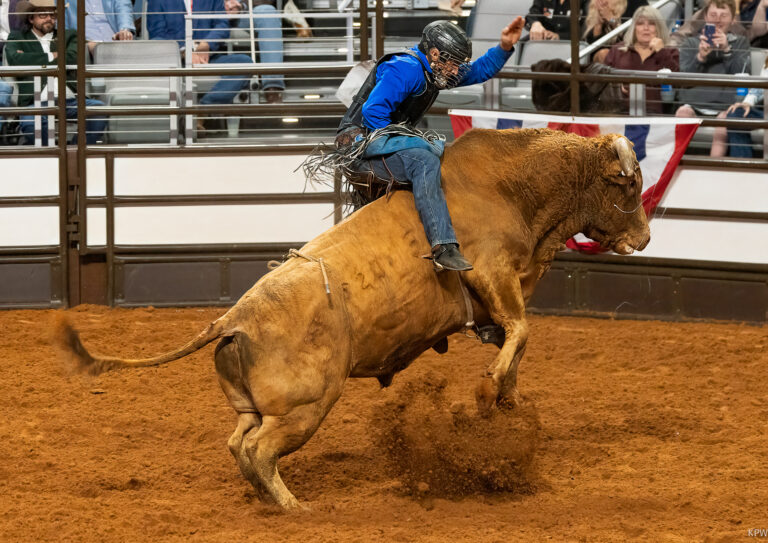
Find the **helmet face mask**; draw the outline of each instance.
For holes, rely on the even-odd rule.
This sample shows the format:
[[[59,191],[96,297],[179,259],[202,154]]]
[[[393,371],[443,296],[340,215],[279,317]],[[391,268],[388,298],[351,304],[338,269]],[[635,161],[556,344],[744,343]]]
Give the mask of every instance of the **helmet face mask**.
[[[456,88],[469,70],[469,63],[460,59],[454,57],[448,53],[438,51],[434,59],[430,54],[430,66],[433,72],[433,80],[435,85],[440,89]]]
[[[440,89],[452,88],[459,84],[468,71],[472,53],[472,47],[471,42],[462,29],[449,21],[439,20],[431,23],[424,28],[419,48],[428,58],[433,71],[434,83]]]

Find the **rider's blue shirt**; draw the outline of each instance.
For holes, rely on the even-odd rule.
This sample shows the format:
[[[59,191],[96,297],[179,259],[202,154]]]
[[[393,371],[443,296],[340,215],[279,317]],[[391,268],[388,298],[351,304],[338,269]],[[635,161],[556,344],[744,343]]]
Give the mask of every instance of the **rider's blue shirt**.
[[[400,54],[381,64],[377,71],[376,84],[362,108],[363,122],[370,129],[382,128],[392,123],[391,116],[394,111],[408,96],[425,91],[426,83],[422,67],[417,59],[407,54]],[[493,77],[504,65],[514,50],[506,51],[497,45],[488,50],[485,54],[470,64],[470,68],[458,86],[465,86],[483,82]],[[411,49],[417,53],[421,62],[428,72],[432,72],[425,54],[415,46]]]

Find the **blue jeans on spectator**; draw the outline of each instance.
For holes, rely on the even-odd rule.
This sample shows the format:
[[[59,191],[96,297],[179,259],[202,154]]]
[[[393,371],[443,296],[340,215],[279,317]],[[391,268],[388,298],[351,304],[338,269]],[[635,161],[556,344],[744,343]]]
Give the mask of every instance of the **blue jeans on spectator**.
[[[107,121],[105,118],[92,117],[86,117],[86,142],[89,144],[94,144],[104,139],[104,133],[106,129]],[[20,128],[25,144],[34,144],[34,115],[20,115],[19,120]],[[77,98],[71,98],[66,100],[66,119],[77,119]],[[41,116],[42,140],[42,145],[48,145],[47,116]],[[102,106],[105,104],[98,100],[85,98],[86,106]],[[47,102],[41,102],[42,107],[46,107]]]
[[[4,81],[0,80],[0,108],[7,107],[11,107],[12,86]],[[0,121],[2,121],[4,117],[0,114]]]
[[[742,130],[732,129],[727,130],[729,149],[729,156],[733,157],[748,158],[753,158],[751,132]],[[744,112],[743,108],[738,108],[726,116],[730,119],[763,118],[763,111],[757,108],[751,107],[749,112],[744,118]]]
[[[431,248],[441,244],[458,243],[452,225],[441,183],[440,158],[430,151],[422,148],[410,148],[401,150],[381,158],[376,158],[363,162],[370,165],[377,177],[387,180],[393,175],[397,181],[411,183],[414,196],[415,204]]]
[[[282,25],[280,16],[274,6],[265,4],[254,7],[253,13],[261,15],[273,14],[273,17],[253,17],[253,23],[258,45],[260,61],[266,63],[283,63]],[[283,76],[279,75],[261,75],[262,89],[285,89]],[[250,26],[248,18],[239,18],[238,23],[239,28],[249,30]]]
[[[200,99],[200,104],[232,104],[235,98],[240,92],[248,87],[250,79],[249,76],[222,76],[207,94]],[[231,55],[214,53],[209,56],[209,63],[213,64],[238,63],[252,63],[251,58],[243,54],[233,54]]]

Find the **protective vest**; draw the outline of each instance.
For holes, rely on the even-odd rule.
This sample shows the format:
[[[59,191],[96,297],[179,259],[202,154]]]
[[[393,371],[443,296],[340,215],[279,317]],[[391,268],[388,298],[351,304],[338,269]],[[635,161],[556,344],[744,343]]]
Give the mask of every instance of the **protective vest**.
[[[387,54],[380,58],[355,96],[351,104],[343,117],[337,132],[341,132],[352,127],[359,127],[365,132],[369,131],[363,121],[362,108],[376,84],[376,76],[379,65],[399,54],[407,54],[417,59],[423,70],[426,84],[425,88],[421,93],[412,95],[405,99],[394,111],[391,116],[392,123],[405,123],[412,127],[419,122],[428,109],[432,106],[440,91],[435,85],[430,74],[417,53],[409,49],[403,52]]]

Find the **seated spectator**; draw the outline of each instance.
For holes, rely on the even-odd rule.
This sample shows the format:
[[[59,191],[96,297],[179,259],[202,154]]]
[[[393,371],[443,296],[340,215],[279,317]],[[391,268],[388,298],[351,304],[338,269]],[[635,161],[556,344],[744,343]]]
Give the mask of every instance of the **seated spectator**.
[[[587,12],[583,37],[587,43],[592,43],[596,41],[613,30],[621,24],[621,16],[626,11],[627,5],[627,0],[590,0]],[[610,50],[611,46],[619,41],[617,36],[603,44],[605,47],[599,49],[593,53],[592,61],[603,63]]]
[[[253,17],[253,24],[257,39],[260,61],[268,63],[282,63],[283,59],[282,25],[280,16],[270,0],[253,0],[253,13],[261,15],[269,14],[271,17]],[[282,103],[282,92],[285,88],[283,77],[279,75],[262,75],[261,79],[265,100],[269,103]],[[225,0],[225,8],[227,13],[236,16],[247,9],[247,4],[238,0]],[[251,26],[248,17],[231,19],[230,26],[248,30]]]
[[[0,112],[2,108],[11,107],[12,93],[13,90],[11,85],[4,81],[0,79]],[[0,131],[1,133],[4,123],[4,117],[0,114]]]
[[[526,26],[529,30],[529,39],[534,40],[570,40],[570,0],[535,0],[526,18]],[[582,18],[586,9],[588,0],[580,0],[580,10],[579,17]]]
[[[751,137],[749,131],[720,127],[716,127],[710,156],[721,157],[726,155],[726,148],[730,157],[753,158]],[[764,118],[764,112],[755,106],[760,102],[764,102],[764,89],[755,88],[749,90],[743,101],[732,104],[725,112],[725,116],[732,119],[751,118]],[[768,78],[768,57],[761,71],[760,77]]]
[[[618,69],[630,70],[657,71],[661,69],[679,71],[679,53],[676,48],[668,46],[669,34],[665,21],[659,11],[650,6],[643,6],[636,11],[622,43],[614,45],[607,56],[605,64]],[[659,86],[646,86],[646,109],[648,113],[662,113],[662,107],[660,90]]]
[[[687,38],[681,47],[680,56],[680,71],[707,74],[734,74],[742,72],[747,68],[750,60],[749,44],[745,36],[732,34],[729,29],[734,20],[735,8],[734,0],[709,0],[704,16],[705,23],[715,25],[715,32],[710,41],[704,33]],[[724,110],[735,101],[735,88],[719,87],[694,87],[679,90],[678,98],[683,104],[676,112],[676,116],[687,117],[699,115],[714,115]]]
[[[0,56],[11,30],[20,30],[21,26],[21,22],[16,14],[19,0],[0,0]]]
[[[768,48],[768,22],[766,18],[768,14],[768,0],[749,0],[741,4],[740,18],[747,28],[748,32],[747,36],[753,47]]]
[[[705,23],[705,18],[706,6],[693,14],[692,18],[684,23],[681,27],[671,34],[670,39],[670,45],[680,48],[687,38],[694,36],[698,37],[702,31]],[[728,32],[735,35],[747,36],[747,29],[739,22],[734,20],[730,26]]]
[[[210,14],[225,13],[224,0],[195,0],[188,3],[184,0],[147,0],[147,14],[145,23],[151,40],[177,40],[183,55],[189,55],[188,64],[200,64],[251,63],[251,57],[243,54],[227,54],[222,49],[224,41],[229,38],[229,22],[223,18],[196,18],[192,20],[193,34],[193,51],[185,51],[185,14],[190,3],[193,13]],[[246,76],[222,76],[208,93],[201,98],[199,104],[231,104],[239,93],[248,87],[250,78]],[[202,128],[198,122],[198,128]]]
[[[56,64],[58,58],[55,0],[19,0],[17,11],[23,16],[22,30],[11,32],[6,45],[6,55],[9,66],[44,66]],[[76,79],[74,72],[67,72],[66,101],[66,118],[71,119],[77,118]],[[18,106],[23,107],[33,106],[33,76],[16,78],[19,84]],[[106,127],[106,120],[91,117],[86,121],[87,143],[91,144],[103,139],[103,134]],[[77,50],[76,31],[65,30],[66,50],[66,64],[77,64]],[[20,115],[19,120],[25,143],[34,144],[34,115]],[[47,145],[47,116],[42,116],[42,137],[43,145]],[[86,106],[96,106],[104,104],[98,100],[86,99]],[[54,97],[58,96],[58,86],[54,78]],[[44,90],[46,85],[45,77],[42,84]]]
[[[85,20],[85,34],[91,54],[96,44],[102,42],[133,40],[136,30],[133,20],[134,18],[132,5],[130,0],[84,0],[86,13]],[[65,13],[65,29],[77,30],[77,12],[78,0],[68,0]]]

